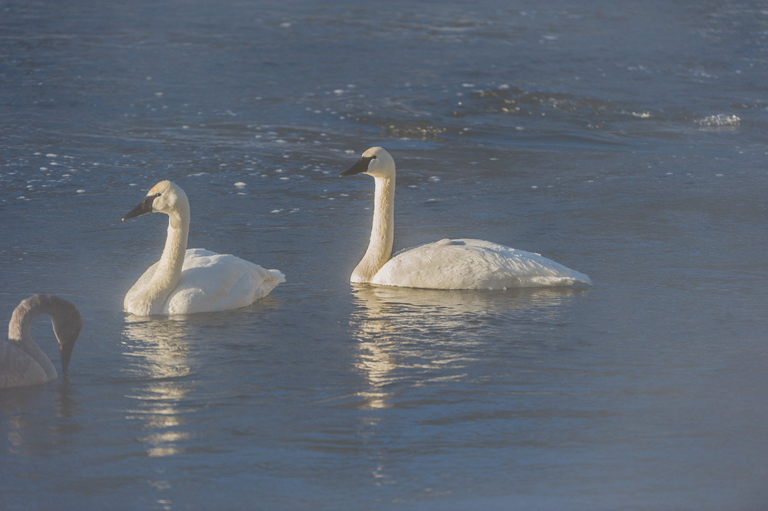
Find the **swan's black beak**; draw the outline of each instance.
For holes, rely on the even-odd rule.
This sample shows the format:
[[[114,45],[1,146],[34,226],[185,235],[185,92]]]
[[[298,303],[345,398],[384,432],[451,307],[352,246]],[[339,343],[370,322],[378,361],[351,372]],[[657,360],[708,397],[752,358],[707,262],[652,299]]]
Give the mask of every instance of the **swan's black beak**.
[[[366,172],[368,168],[370,161],[374,158],[370,157],[362,157],[359,161],[355,163],[352,167],[340,174],[340,177],[354,175]]]
[[[124,216],[122,217],[121,221],[125,221],[125,220],[151,213],[152,211],[152,206],[153,202],[157,195],[147,195],[139,204]]]
[[[60,344],[60,356],[63,374],[66,375],[68,372],[68,367],[71,357],[72,353],[75,343],[71,342],[72,343]]]
[[[69,364],[74,346],[78,338],[83,324],[82,317],[77,309],[71,304],[72,309],[67,317],[63,318],[58,317],[52,320],[53,327],[55,335],[60,347],[60,357],[63,373],[66,376]]]

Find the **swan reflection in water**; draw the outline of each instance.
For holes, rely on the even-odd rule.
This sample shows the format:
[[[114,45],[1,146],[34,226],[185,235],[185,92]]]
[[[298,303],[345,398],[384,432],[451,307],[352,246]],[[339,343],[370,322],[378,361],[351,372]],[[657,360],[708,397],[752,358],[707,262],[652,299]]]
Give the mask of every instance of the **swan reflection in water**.
[[[77,392],[66,379],[56,384],[55,388],[46,388],[42,386],[22,387],[0,392],[0,438],[5,440],[8,454],[28,456],[44,456],[52,446],[65,444],[70,436],[81,433],[83,429],[82,421],[76,419],[83,413],[80,403],[75,399]],[[74,418],[76,420],[57,420]]]
[[[387,390],[400,382],[413,387],[466,378],[471,365],[480,356],[488,356],[483,350],[497,340],[513,342],[517,332],[534,324],[548,323],[553,325],[562,320],[564,302],[574,295],[588,292],[584,289],[564,288],[544,288],[508,290],[504,292],[467,290],[432,290],[360,284],[352,286],[357,308],[351,319],[359,345],[355,366],[366,379],[369,388],[357,394],[363,398],[362,408],[374,409],[392,406],[393,393]]]
[[[154,457],[167,456],[182,452],[178,443],[190,435],[179,431],[179,427],[184,425],[184,419],[180,409],[180,404],[191,389],[189,384],[183,381],[191,372],[188,359],[188,349],[185,342],[186,328],[185,322],[165,319],[159,320],[127,316],[123,336],[123,355],[127,360],[122,369],[123,377],[135,384],[127,398],[135,401],[135,406],[127,410],[126,419],[143,421],[150,434],[139,439],[147,445],[147,454]]]

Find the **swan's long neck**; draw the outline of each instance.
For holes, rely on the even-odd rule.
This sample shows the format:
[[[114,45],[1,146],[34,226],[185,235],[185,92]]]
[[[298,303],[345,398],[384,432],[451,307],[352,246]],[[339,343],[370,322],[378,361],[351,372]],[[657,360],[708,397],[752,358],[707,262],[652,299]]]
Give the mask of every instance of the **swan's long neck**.
[[[368,248],[364,256],[353,272],[350,280],[354,283],[361,283],[370,282],[378,271],[391,257],[394,235],[394,213],[395,175],[387,177],[375,177],[374,213],[370,240]]]
[[[147,287],[145,298],[149,303],[149,314],[160,314],[164,304],[171,292],[175,289],[179,282],[185,257],[189,230],[190,215],[187,207],[170,213],[166,242],[162,255],[155,272]]]
[[[57,378],[58,375],[54,365],[33,340],[30,333],[30,326],[35,318],[42,314],[48,314],[55,318],[66,313],[66,307],[63,307],[62,300],[50,295],[36,295],[21,302],[14,311],[9,326],[8,340],[22,350],[39,364],[46,374],[49,381]]]

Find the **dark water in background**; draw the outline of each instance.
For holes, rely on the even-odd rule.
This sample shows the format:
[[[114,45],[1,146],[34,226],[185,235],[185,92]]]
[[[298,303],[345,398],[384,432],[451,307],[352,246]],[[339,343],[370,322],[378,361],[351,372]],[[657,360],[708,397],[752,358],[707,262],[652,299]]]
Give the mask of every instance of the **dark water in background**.
[[[70,384],[0,392],[0,509],[271,509],[756,510],[768,507],[767,305],[768,4],[753,2],[351,2],[289,2],[0,2],[0,318],[6,322],[17,302],[34,292],[58,293],[76,302],[87,322],[72,358]],[[593,289],[485,292],[439,292],[349,286],[348,276],[368,243],[373,185],[369,177],[336,178],[371,145],[384,145],[398,162],[396,249],[446,237],[477,237],[544,254],[593,278]],[[284,272],[289,282],[249,309],[181,318],[138,320],[121,313],[123,294],[162,250],[166,219],[159,215],[118,223],[156,181],[169,178],[185,188],[192,204],[191,246],[232,254]],[[50,324],[41,319],[32,328],[42,348],[57,360]]]

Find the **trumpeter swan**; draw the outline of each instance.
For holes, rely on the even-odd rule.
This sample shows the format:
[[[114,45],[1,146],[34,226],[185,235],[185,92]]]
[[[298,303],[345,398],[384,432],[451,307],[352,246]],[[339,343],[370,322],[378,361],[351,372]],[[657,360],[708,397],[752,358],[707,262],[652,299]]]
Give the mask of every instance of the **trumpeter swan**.
[[[24,300],[15,308],[9,325],[8,342],[0,342],[0,389],[41,384],[56,379],[58,375],[54,365],[33,340],[30,333],[30,326],[34,318],[41,314],[49,314],[52,318],[53,329],[60,346],[60,356],[63,374],[66,376],[73,348],[82,327],[82,318],[78,310],[71,302],[51,294],[36,294]]]
[[[220,311],[244,307],[267,295],[279,284],[285,281],[284,275],[278,270],[266,270],[260,266],[231,255],[218,254],[202,249],[186,249],[190,222],[190,208],[186,193],[177,185],[167,180],[157,183],[137,206],[123,217],[123,221],[146,214],[156,212],[167,214],[169,219],[166,243],[160,260],[147,269],[125,296],[124,307],[127,312],[142,316],[157,314],[185,314]]]
[[[471,239],[446,239],[403,250],[390,259],[394,234],[394,202],[396,173],[394,160],[388,152],[380,147],[372,147],[364,152],[361,159],[340,176],[346,176],[364,173],[372,176],[375,181],[374,211],[370,241],[366,253],[351,275],[351,282],[417,288],[440,289],[501,289],[523,287],[564,286],[579,284],[591,284],[589,277],[539,255],[486,241]]]

